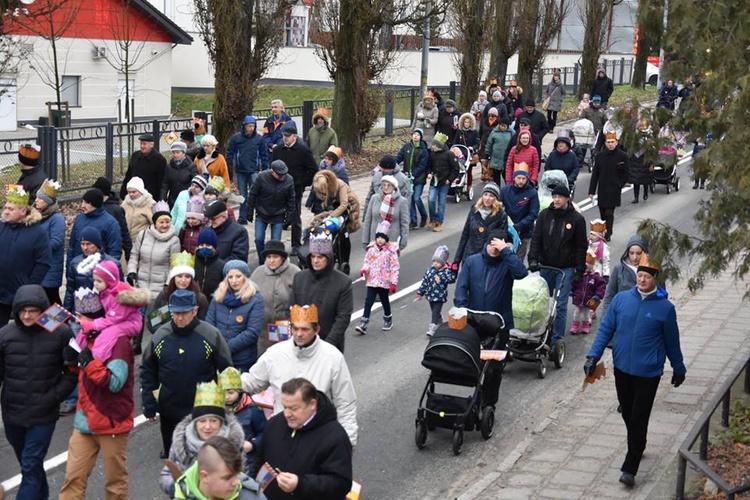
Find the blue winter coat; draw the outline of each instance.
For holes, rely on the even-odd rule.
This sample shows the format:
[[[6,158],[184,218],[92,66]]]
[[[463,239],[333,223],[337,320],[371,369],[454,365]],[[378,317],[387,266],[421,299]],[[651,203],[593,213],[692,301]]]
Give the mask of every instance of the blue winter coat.
[[[506,214],[510,217],[521,240],[525,240],[531,238],[534,226],[534,222],[538,215],[540,206],[537,191],[527,182],[524,188],[519,188],[514,184],[506,185],[501,189],[500,200],[503,203]]]
[[[545,165],[545,171],[560,170],[564,172],[570,185],[574,184],[578,176],[580,167],[578,158],[572,150],[567,151],[564,155],[560,153],[556,150],[552,150],[547,157]]]
[[[247,135],[243,130],[232,135],[228,142],[226,159],[229,166],[234,168],[234,172],[252,174],[264,170],[268,167],[268,149],[263,140],[263,136],[256,131],[251,135]]]
[[[447,302],[448,296],[448,284],[455,283],[457,276],[453,270],[446,266],[439,270],[431,265],[424,274],[419,288],[416,293],[422,296],[429,302],[438,302],[443,303]]]
[[[507,247],[496,257],[490,256],[486,250],[479,254],[475,254],[467,258],[463,268],[458,277],[454,299],[454,305],[480,311],[493,311],[498,313],[503,317],[506,328],[513,328],[512,297],[513,281],[527,276],[528,271],[517,255]]]
[[[93,290],[93,269],[82,272],[78,267],[87,256],[80,254],[71,261],[69,261],[66,270],[66,286],[65,295],[63,299],[63,306],[71,312],[75,312],[74,303],[74,292],[80,288],[87,287]],[[121,281],[124,277],[119,259],[116,259],[109,255],[105,254],[101,254],[101,260],[107,260],[115,263],[119,272],[119,278]]]
[[[41,216],[35,208],[29,206],[29,213],[22,223],[14,223],[0,222],[0,286],[0,304],[11,305],[16,292],[22,285],[33,284],[41,284],[50,267],[51,255],[49,237],[46,231],[40,226]]]
[[[63,277],[64,258],[65,254],[64,249],[66,225],[65,218],[61,213],[56,211],[46,216],[44,214],[42,220],[39,225],[46,231],[49,237],[51,254],[50,268],[40,285],[45,288],[58,288],[62,285]]]
[[[210,303],[206,322],[214,326],[219,330],[229,346],[234,366],[243,367],[253,366],[257,359],[257,345],[259,335],[263,334],[264,326],[265,307],[263,298],[260,293],[255,293],[247,303],[231,308],[223,303],[218,303],[215,299]]]
[[[642,300],[639,290],[635,287],[616,295],[600,323],[595,340],[588,354],[591,358],[600,359],[606,346],[614,335],[613,352],[613,362],[617,369],[634,376],[648,378],[661,377],[665,360],[668,356],[675,374],[686,374],[686,369],[680,347],[679,332],[674,305],[669,301],[667,292],[660,288]]]
[[[83,253],[80,244],[80,236],[83,229],[90,226],[99,230],[102,240],[102,247],[100,251],[113,256],[120,256],[122,252],[122,242],[120,226],[115,218],[107,212],[103,206],[88,213],[82,213],[76,216],[71,230],[67,255],[67,261],[70,262],[77,256]]]

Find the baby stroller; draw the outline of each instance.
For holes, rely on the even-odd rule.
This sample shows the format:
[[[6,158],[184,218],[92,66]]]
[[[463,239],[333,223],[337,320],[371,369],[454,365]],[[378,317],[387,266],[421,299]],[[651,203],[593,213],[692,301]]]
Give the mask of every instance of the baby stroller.
[[[584,118],[576,121],[573,125],[571,129],[576,139],[576,143],[584,152],[584,160],[581,168],[586,167],[591,173],[593,165],[595,146],[597,143],[597,135],[594,129],[593,123],[589,120]]]
[[[514,328],[509,331],[508,352],[508,361],[516,360],[537,363],[537,373],[540,378],[545,378],[547,370],[545,359],[550,358],[554,363],[556,368],[562,368],[565,357],[565,345],[562,339],[556,342],[554,350],[550,348],[550,342],[553,332],[557,304],[564,280],[560,280],[560,285],[553,290],[551,295],[546,281],[539,274],[531,274],[525,278],[514,282],[513,293],[513,302]],[[542,266],[543,269],[550,269],[563,275],[565,271],[551,267]]]
[[[346,219],[339,216],[338,220],[326,219],[323,223],[303,231],[302,240],[302,244],[297,251],[299,269],[305,269],[308,267],[307,258],[310,253],[310,239],[311,235],[327,234],[331,236],[334,256],[334,266],[341,263],[341,254],[340,229],[345,229]]]
[[[470,201],[472,201],[474,197],[474,191],[473,187],[469,182],[472,165],[473,148],[458,144],[453,146],[451,146],[461,150],[465,159],[464,163],[460,163],[460,173],[457,179],[452,182],[447,196],[453,196],[456,203],[460,202],[462,196],[464,196]]]
[[[671,146],[666,146],[659,149],[658,154],[658,160],[654,165],[653,177],[654,181],[650,191],[654,193],[654,188],[656,184],[665,185],[667,194],[670,194],[672,187],[675,191],[679,191],[680,183],[680,179],[677,173],[677,151],[675,147]]]
[[[566,174],[561,170],[549,170],[542,173],[539,183],[538,194],[540,205],[540,211],[548,207],[552,201],[552,191],[556,185],[563,185],[571,190],[571,200],[573,196],[575,187],[573,186],[569,186]]]
[[[442,324],[431,338],[425,350],[422,365],[431,372],[422,394],[417,412],[415,442],[419,450],[425,447],[428,432],[438,428],[452,429],[453,433],[452,445],[454,454],[460,455],[464,440],[464,431],[479,430],[483,439],[487,440],[492,436],[495,418],[493,405],[483,403],[482,385],[493,376],[498,389],[504,361],[483,361],[481,354],[482,348],[491,350],[504,349],[508,339],[508,334],[501,316],[495,312],[467,311],[466,327],[454,330],[446,323]],[[435,383],[473,388],[472,395],[465,397],[435,392]]]

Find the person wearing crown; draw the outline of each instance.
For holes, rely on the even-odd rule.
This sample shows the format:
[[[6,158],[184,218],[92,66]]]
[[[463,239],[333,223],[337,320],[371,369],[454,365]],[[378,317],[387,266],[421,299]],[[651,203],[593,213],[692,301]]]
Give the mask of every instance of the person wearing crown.
[[[62,302],[58,291],[62,285],[63,271],[64,266],[66,221],[64,216],[60,213],[57,201],[57,192],[60,188],[60,184],[46,178],[36,194],[36,198],[33,202],[35,207],[40,213],[42,218],[40,224],[45,230],[49,236],[51,248],[51,266],[41,284],[44,289],[51,304],[61,304]]]
[[[621,206],[621,190],[629,178],[629,157],[623,150],[618,148],[618,140],[616,132],[608,132],[605,137],[605,147],[596,157],[593,168],[588,192],[589,198],[593,199],[594,195],[598,193],[597,203],[599,207],[600,217],[606,224],[605,240],[609,242],[613,233],[615,208]]]
[[[587,355],[584,370],[587,376],[592,375],[606,347],[614,336],[612,353],[613,357],[615,386],[627,432],[628,451],[621,467],[622,474],[619,481],[628,487],[633,487],[645,447],[651,410],[663,371],[666,358],[670,361],[673,371],[670,383],[677,388],[684,382],[686,371],[681,350],[675,306],[669,301],[667,292],[655,283],[660,267],[643,252],[637,268],[636,286],[615,296],[600,323],[596,337]]]
[[[342,353],[319,337],[320,330],[318,306],[313,305],[302,305],[294,304],[290,310],[291,339],[271,345],[247,373],[241,374],[242,388],[246,393],[256,394],[271,386],[275,397],[274,413],[281,413],[284,409],[282,402],[282,384],[296,376],[305,377],[330,399],[336,409],[337,419],[346,431],[352,446],[356,446],[358,429],[356,414],[357,399],[350,373]]]
[[[41,284],[51,267],[52,256],[49,235],[40,223],[42,218],[38,210],[29,204],[30,194],[19,186],[15,186],[7,192],[0,223],[0,253],[3,257],[0,262],[0,327],[5,326],[11,318],[13,298],[16,292],[21,286],[29,284]]]

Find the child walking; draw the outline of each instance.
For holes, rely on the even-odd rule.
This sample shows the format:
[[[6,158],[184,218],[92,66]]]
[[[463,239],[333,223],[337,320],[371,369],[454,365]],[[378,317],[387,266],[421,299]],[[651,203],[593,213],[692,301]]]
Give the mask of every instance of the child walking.
[[[574,306],[573,320],[571,324],[570,333],[575,336],[579,333],[588,334],[590,330],[592,316],[605,294],[607,284],[603,277],[597,272],[594,269],[596,259],[594,253],[588,252],[586,256],[586,271],[581,281],[573,285],[572,297],[572,302]]]
[[[448,300],[448,285],[456,281],[458,270],[458,263],[448,264],[449,250],[447,246],[442,245],[437,247],[432,258],[432,264],[425,272],[420,286],[417,292],[417,299],[420,300],[424,297],[429,303],[431,310],[431,321],[426,335],[431,337],[434,333],[442,321],[441,311],[443,304]]]
[[[593,219],[590,224],[590,234],[588,251],[593,254],[595,259],[594,266],[594,271],[604,278],[605,282],[609,282],[610,272],[610,251],[609,246],[606,242],[604,237],[606,232],[606,222],[601,219]],[[591,319],[596,319],[597,315],[596,308],[591,313]]]
[[[398,244],[389,242],[390,222],[383,220],[376,228],[375,240],[369,243],[367,247],[363,266],[360,274],[366,278],[367,295],[366,296],[363,315],[359,324],[355,329],[359,334],[366,334],[371,310],[376,297],[380,298],[384,313],[382,330],[387,331],[392,329],[393,325],[392,313],[389,300],[389,294],[395,293],[398,281],[400,266],[398,259]]]

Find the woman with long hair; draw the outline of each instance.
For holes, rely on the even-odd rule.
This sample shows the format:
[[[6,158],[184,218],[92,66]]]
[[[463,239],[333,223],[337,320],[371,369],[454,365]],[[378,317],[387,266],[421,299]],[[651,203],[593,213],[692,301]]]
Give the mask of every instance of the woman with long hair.
[[[201,140],[202,148],[196,157],[195,162],[199,174],[206,175],[210,177],[218,176],[222,177],[224,183],[227,187],[231,185],[231,178],[227,163],[223,154],[219,153],[217,149],[218,141],[213,135],[205,134]]]
[[[500,187],[493,182],[488,182],[484,187],[482,195],[471,208],[467,217],[455,255],[455,262],[463,262],[469,256],[480,252],[489,242],[489,235],[495,230],[507,231],[507,216],[499,199],[500,195]]]

